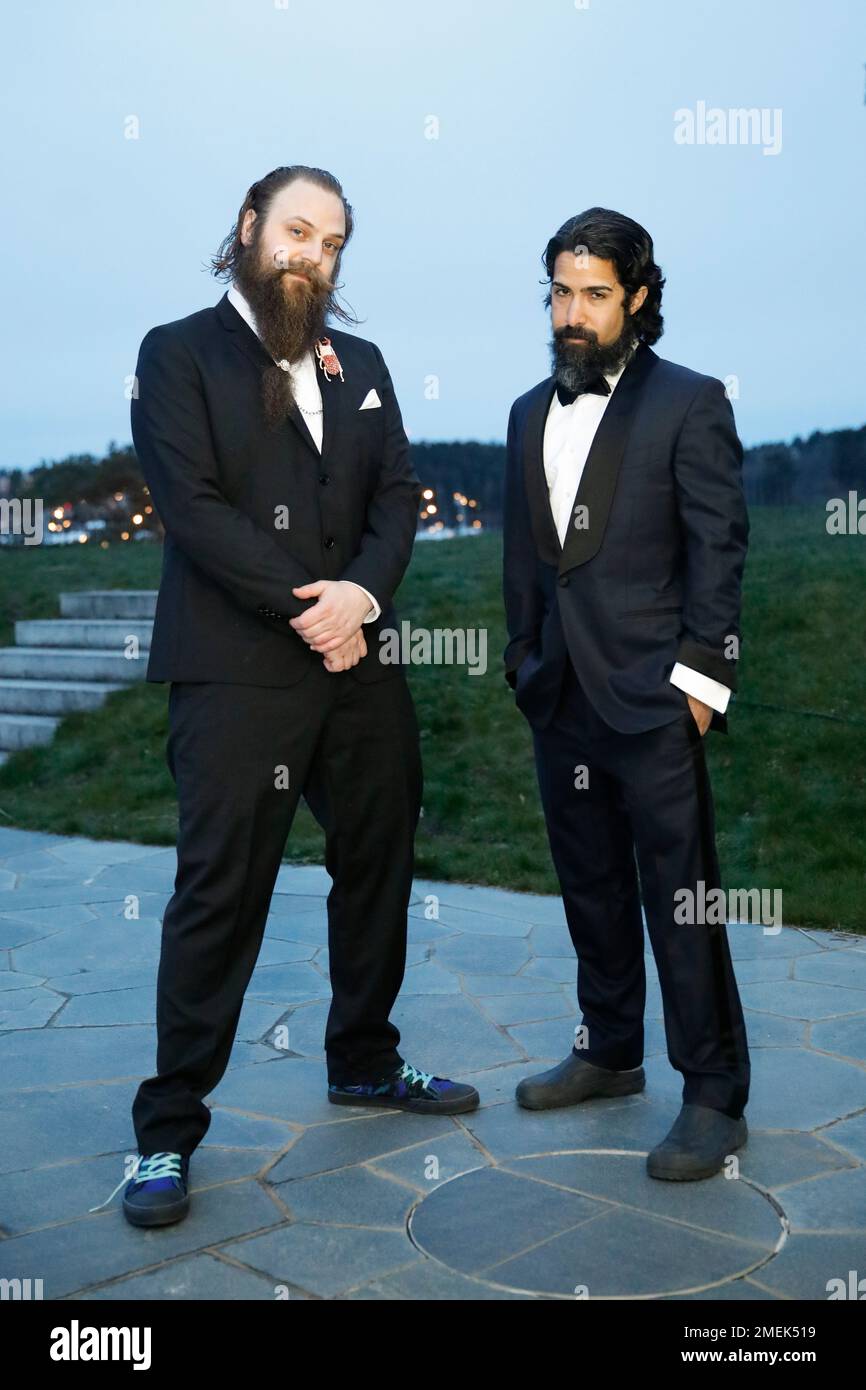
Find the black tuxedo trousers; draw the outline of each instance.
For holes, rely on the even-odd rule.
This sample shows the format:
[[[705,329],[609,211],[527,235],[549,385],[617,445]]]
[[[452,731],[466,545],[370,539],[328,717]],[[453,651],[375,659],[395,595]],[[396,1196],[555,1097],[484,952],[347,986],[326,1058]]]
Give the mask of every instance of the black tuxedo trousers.
[[[743,1013],[733,972],[725,924],[679,923],[675,918],[676,892],[689,888],[698,900],[702,880],[706,893],[721,886],[715,843],[713,803],[701,735],[683,693],[683,714],[672,722],[638,733],[622,733],[606,723],[590,702],[569,659],[565,666],[559,701],[550,724],[533,728],[537,773],[551,850],[578,963],[577,987],[582,1029],[574,1051],[600,1067],[622,1070],[638,1067],[643,1060],[646,987],[641,896],[659,977],[669,1061],[684,1076],[682,1102],[712,1107],[739,1119],[749,1095],[750,1064]]]
[[[326,832],[326,865],[334,883],[327,902],[331,1005],[324,1038],[329,1081],[344,1085],[379,1079],[401,1063],[398,1031],[388,1018],[404,977],[407,913],[413,874],[413,845],[423,791],[418,729],[412,697],[402,669],[384,681],[361,683],[349,671],[332,673],[317,665],[292,686],[175,681],[170,685],[167,760],[178,794],[178,876],[164,916],[157,988],[157,1074],[141,1083],[132,1108],[139,1152],[192,1152],[210,1127],[210,1110],[203,1102],[226,1072],[244,997],[258,956],[282,855],[301,794]]]

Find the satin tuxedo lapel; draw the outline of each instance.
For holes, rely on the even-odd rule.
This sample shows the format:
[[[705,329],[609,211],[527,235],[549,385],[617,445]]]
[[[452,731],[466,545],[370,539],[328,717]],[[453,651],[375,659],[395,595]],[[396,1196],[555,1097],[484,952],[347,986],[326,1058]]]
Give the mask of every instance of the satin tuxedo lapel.
[[[526,493],[533,536],[539,556],[546,563],[556,567],[559,563],[561,548],[551,508],[543,460],[543,440],[546,421],[556,382],[551,377],[537,388],[536,396],[527,416],[524,436],[523,455]]]
[[[233,344],[260,370],[274,365],[274,361],[256,334],[236,310],[225,294],[216,306],[216,312],[222,324],[232,335]],[[313,452],[317,459],[323,457],[334,434],[335,403],[325,400],[328,383],[322,382],[321,386],[323,401],[323,446],[321,454],[307,426],[302,413],[294,403],[290,406],[288,419],[303,441]],[[341,385],[339,378],[330,382],[331,387]]]
[[[524,461],[527,496],[534,538],[541,558],[556,567],[561,575],[593,558],[602,544],[621,465],[640,395],[658,358],[646,344],[639,344],[610,398],[593,439],[572,507],[572,520],[566,534],[565,544],[561,547],[551,508],[543,458],[544,429],[555,386],[553,377],[543,383],[528,416],[524,440]],[[573,525],[574,510],[585,506],[588,524],[580,529]]]

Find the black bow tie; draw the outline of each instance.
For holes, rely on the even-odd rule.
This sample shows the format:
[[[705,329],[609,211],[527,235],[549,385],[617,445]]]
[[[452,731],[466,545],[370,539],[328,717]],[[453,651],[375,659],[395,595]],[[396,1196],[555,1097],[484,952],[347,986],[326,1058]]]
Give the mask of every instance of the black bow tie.
[[[609,395],[611,390],[610,385],[603,375],[598,375],[591,378],[576,392],[570,391],[557,381],[556,386],[556,391],[559,402],[564,406],[573,403],[579,395],[590,393],[601,395]]]

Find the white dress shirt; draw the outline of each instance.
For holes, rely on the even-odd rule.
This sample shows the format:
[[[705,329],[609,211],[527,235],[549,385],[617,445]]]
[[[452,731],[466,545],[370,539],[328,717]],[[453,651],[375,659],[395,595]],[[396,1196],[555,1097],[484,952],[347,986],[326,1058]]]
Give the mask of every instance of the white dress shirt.
[[[321,453],[323,430],[322,399],[313,352],[310,350],[297,361],[288,364],[294,398],[317,447]],[[259,337],[252,309],[245,297],[233,283],[228,291],[227,297],[237,311]],[[355,584],[366,596],[373,608],[363,620],[364,624],[374,622],[382,610],[375,598],[362,586]]]
[[[614,374],[604,374],[611,389],[609,396],[583,392],[569,405],[561,404],[554,389],[545,426],[543,449],[543,459],[552,512],[561,546],[565,542],[576,494],[591,445],[601,419],[627,363]],[[731,693],[728,687],[677,661],[673,667],[670,678],[674,685],[721,713],[726,709]]]

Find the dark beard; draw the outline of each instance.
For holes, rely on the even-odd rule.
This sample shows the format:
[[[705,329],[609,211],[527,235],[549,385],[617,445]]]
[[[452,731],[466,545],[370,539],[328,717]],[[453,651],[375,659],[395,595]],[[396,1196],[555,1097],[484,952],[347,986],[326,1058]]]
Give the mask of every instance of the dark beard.
[[[554,331],[550,345],[552,356],[552,373],[556,381],[569,392],[580,392],[590,380],[599,375],[613,375],[625,364],[638,340],[632,319],[627,315],[620,335],[610,344],[600,345],[592,329],[573,329],[566,327]],[[577,334],[585,339],[581,346],[569,346],[569,338],[574,339]]]
[[[261,267],[257,245],[254,241],[238,264],[234,279],[252,309],[259,338],[272,357],[295,363],[325,334],[328,301],[333,285],[301,257],[294,258],[284,267]],[[295,405],[290,374],[275,364],[262,370],[262,401],[266,422],[272,428],[279,427]],[[290,279],[291,291],[282,284],[293,268],[309,276],[308,282]]]

